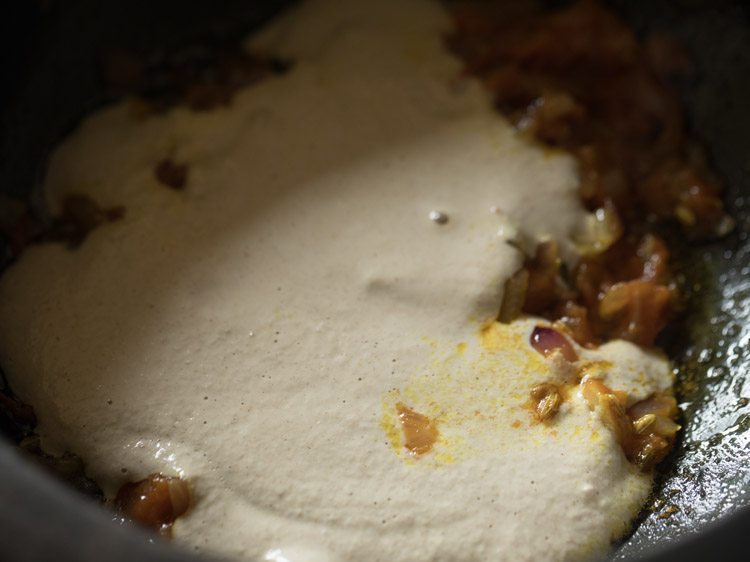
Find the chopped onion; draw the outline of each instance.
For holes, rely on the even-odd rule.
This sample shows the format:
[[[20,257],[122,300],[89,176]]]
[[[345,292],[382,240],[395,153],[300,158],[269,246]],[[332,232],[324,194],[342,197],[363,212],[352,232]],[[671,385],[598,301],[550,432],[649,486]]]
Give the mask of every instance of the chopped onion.
[[[561,353],[564,358],[570,362],[576,362],[578,357],[573,347],[566,337],[556,330],[552,328],[541,326],[536,326],[533,331],[530,338],[530,343],[534,349],[546,357],[548,357],[557,352]]]
[[[592,213],[588,215],[582,225],[581,230],[576,237],[576,246],[579,252],[583,255],[594,255],[602,253],[610,247],[622,236],[623,228],[616,210],[610,203],[597,209]]]

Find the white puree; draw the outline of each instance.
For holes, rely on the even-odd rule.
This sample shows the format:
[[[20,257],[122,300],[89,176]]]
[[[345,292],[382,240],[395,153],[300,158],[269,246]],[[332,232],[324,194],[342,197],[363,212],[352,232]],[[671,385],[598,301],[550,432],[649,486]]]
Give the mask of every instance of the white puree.
[[[254,44],[296,60],[293,70],[238,94],[230,107],[201,114],[179,109],[138,122],[127,102],[95,113],[54,153],[45,187],[53,203],[66,192],[89,192],[102,206],[125,204],[126,219],[95,230],[77,251],[53,244],[30,247],[0,282],[0,360],[19,395],[36,407],[45,447],[53,451],[73,450],[86,460],[89,472],[111,495],[121,483],[158,471],[191,479],[196,506],[174,526],[175,538],[199,549],[255,560],[329,561],[476,560],[567,560],[602,552],[622,532],[647,497],[652,479],[630,467],[611,435],[576,392],[551,425],[534,425],[523,406],[533,385],[559,376],[527,343],[533,320],[491,329],[480,343],[479,324],[497,315],[504,280],[521,265],[521,256],[505,240],[517,233],[527,244],[554,237],[574,260],[573,236],[587,216],[577,201],[574,163],[563,155],[552,155],[517,139],[476,82],[457,79],[461,65],[441,45],[450,22],[440,6],[426,1],[310,0],[256,36]],[[622,341],[582,355],[610,360],[599,376],[640,398],[672,384],[667,362]],[[438,419],[442,439],[425,456],[413,459],[401,445],[394,405],[397,400]],[[166,156],[190,165],[187,191],[177,193],[155,182],[154,164]],[[449,215],[443,226],[428,219],[432,209]]]

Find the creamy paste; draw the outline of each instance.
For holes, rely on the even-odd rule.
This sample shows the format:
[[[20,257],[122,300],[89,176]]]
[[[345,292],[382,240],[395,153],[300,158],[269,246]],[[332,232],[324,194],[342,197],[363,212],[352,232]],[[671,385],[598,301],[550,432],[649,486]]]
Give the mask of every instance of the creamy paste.
[[[125,205],[125,219],[96,229],[76,251],[54,244],[31,246],[0,280],[0,360],[17,394],[36,407],[44,446],[51,452],[74,451],[85,459],[88,472],[111,496],[122,483],[159,471],[191,480],[196,504],[174,527],[174,539],[202,550],[250,560],[330,561],[485,560],[572,560],[603,552],[623,532],[648,496],[652,477],[638,473],[576,390],[550,424],[535,424],[525,406],[531,386],[563,376],[527,343],[536,320],[526,318],[507,326],[489,323],[498,313],[504,281],[523,263],[518,248],[557,239],[569,261],[576,258],[576,238],[588,215],[578,201],[574,161],[520,140],[475,81],[459,77],[461,65],[441,44],[450,23],[441,5],[424,0],[311,0],[294,8],[250,40],[249,47],[293,59],[293,70],[238,93],[230,107],[199,114],[180,107],[164,114],[136,120],[129,101],[95,112],[54,152],[44,187],[53,209],[67,193],[88,193],[103,206]],[[580,355],[601,365],[599,377],[637,399],[672,385],[667,361],[622,341]],[[417,458],[403,448],[395,407],[398,401],[436,420],[441,436],[430,452]],[[157,183],[152,170],[165,157],[190,165],[187,189],[179,193]]]

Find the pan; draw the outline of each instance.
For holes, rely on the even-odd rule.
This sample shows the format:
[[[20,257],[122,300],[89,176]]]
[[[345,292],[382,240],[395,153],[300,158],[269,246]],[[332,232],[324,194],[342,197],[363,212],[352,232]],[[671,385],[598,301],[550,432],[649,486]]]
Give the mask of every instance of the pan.
[[[661,341],[675,363],[684,428],[679,443],[658,476],[654,495],[630,534],[610,556],[616,560],[699,560],[718,555],[727,560],[746,560],[744,533],[750,524],[750,436],[750,242],[750,142],[746,141],[750,127],[750,26],[745,8],[739,2],[691,0],[649,2],[616,0],[610,4],[640,35],[659,30],[676,37],[688,48],[697,69],[697,78],[680,90],[693,134],[703,142],[726,188],[725,203],[738,225],[730,235],[717,242],[691,245],[675,257],[691,306],[685,319]],[[0,93],[0,187],[3,194],[39,204],[38,188],[48,153],[85,114],[122,93],[102,83],[97,72],[100,53],[117,48],[138,52],[169,51],[196,43],[236,40],[283,8],[287,1],[224,2],[120,0],[98,3],[76,0],[14,1],[6,8],[2,46],[3,89]],[[0,424],[6,437],[0,443],[0,548],[4,560],[98,560],[189,561],[193,555],[162,541],[156,541],[137,529],[112,524],[108,513],[17,455],[13,445],[26,431],[0,410]],[[7,266],[12,241],[5,239],[0,267]]]

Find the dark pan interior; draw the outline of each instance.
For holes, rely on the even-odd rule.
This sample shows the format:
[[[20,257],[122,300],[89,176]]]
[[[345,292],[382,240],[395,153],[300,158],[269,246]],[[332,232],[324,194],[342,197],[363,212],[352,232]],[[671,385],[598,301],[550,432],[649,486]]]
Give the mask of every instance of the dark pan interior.
[[[738,225],[734,233],[720,242],[691,247],[678,257],[693,304],[686,322],[663,339],[678,368],[684,431],[677,449],[660,476],[652,504],[645,510],[636,529],[615,554],[616,560],[637,557],[674,539],[697,535],[699,542],[686,543],[682,550],[651,554],[661,560],[700,560],[708,553],[720,553],[725,560],[744,560],[742,528],[750,528],[750,512],[736,513],[750,503],[750,350],[750,242],[747,235],[750,230],[750,113],[745,106],[750,97],[750,33],[745,8],[739,2],[700,0],[660,1],[615,0],[612,4],[641,34],[654,30],[667,31],[682,40],[692,55],[698,70],[698,79],[682,91],[693,132],[708,147],[713,163],[727,186],[726,202]],[[197,37],[239,37],[288,2],[223,0],[219,2],[152,0],[93,2],[82,0],[14,0],[7,6],[0,37],[4,88],[0,91],[0,190],[4,193],[33,199],[49,150],[89,111],[117,95],[103,86],[96,72],[99,54],[119,46],[143,53],[188,44]],[[113,526],[77,497],[22,463],[4,442],[0,444],[0,536],[4,560],[61,560],[187,560],[188,554],[148,542],[141,534]],[[730,523],[709,532],[713,523],[731,513]]]
[[[750,113],[746,105],[750,91],[750,35],[745,8],[729,2],[620,2],[616,3],[622,14],[637,30],[664,30],[679,38],[689,49],[700,73],[696,82],[682,91],[693,132],[705,145],[726,186],[726,201],[738,225],[733,235],[718,243],[692,247],[679,258],[693,304],[681,331],[667,337],[667,348],[676,360],[684,427],[682,440],[655,494],[654,508],[619,551],[618,558],[634,555],[661,541],[686,536],[703,525],[750,503],[750,391],[748,343],[750,339],[750,245],[748,238],[750,195],[749,141]]]

